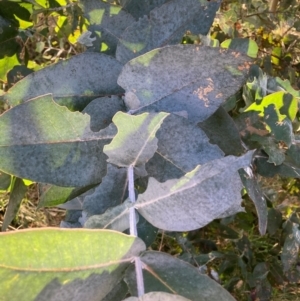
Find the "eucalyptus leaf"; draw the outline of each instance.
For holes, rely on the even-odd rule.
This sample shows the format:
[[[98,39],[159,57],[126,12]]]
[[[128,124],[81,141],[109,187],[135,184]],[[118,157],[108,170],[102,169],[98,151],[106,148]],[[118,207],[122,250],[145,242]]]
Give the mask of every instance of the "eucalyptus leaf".
[[[199,124],[200,128],[204,131],[209,138],[210,139],[210,143],[218,145],[223,152],[227,155],[235,155],[237,156],[243,153],[244,150],[240,136],[236,126],[233,120],[224,109],[223,107],[219,107],[217,111],[207,119]]]
[[[130,297],[124,300],[125,301],[192,301],[189,299],[187,299],[181,296],[167,293],[161,292],[152,292],[145,294],[142,296],[138,298],[139,297]]]
[[[127,175],[127,170],[124,168],[118,168],[108,163],[107,170],[107,174],[103,179],[101,184],[97,187],[93,193],[85,197],[83,204],[83,209],[89,216],[94,215],[98,215],[103,213],[110,207],[116,206],[121,204],[125,199],[127,191],[127,186],[128,182]]]
[[[106,212],[100,215],[93,215],[85,222],[84,227],[94,229],[98,228],[99,229],[109,229],[117,231],[122,232],[130,228],[129,209],[134,205],[129,199],[123,203],[119,205],[113,207],[106,210]],[[136,213],[136,219],[138,222],[138,216]]]
[[[161,182],[174,178],[182,177],[183,175],[193,169],[199,164],[203,164],[215,159],[223,158],[223,153],[217,145],[210,144],[206,135],[200,128],[183,117],[176,115],[170,114],[164,121],[157,133],[156,136],[158,140],[158,146],[154,156],[146,163],[146,169],[149,175]]]
[[[135,256],[145,249],[144,243],[138,238],[107,230],[83,230],[40,229],[14,232],[0,235],[1,256],[0,265],[1,297],[5,300],[48,300],[80,301],[85,300],[96,301],[101,300],[110,292],[121,279],[123,273]],[[21,252],[22,257],[18,256]]]
[[[18,178],[14,178],[16,179],[13,179],[12,185],[10,193],[8,206],[7,206],[4,217],[1,230],[5,231],[17,214],[21,205],[21,203],[24,197],[27,190],[27,188],[22,179]]]
[[[266,234],[268,218],[267,203],[257,179],[250,168],[246,168],[248,169],[242,169],[239,171],[243,184],[245,187],[249,196],[253,202],[255,206],[257,213],[259,221],[259,231],[261,235],[265,235]]]
[[[163,112],[156,114],[145,113],[138,116],[134,116],[120,112],[119,112],[113,117],[113,121],[119,130],[117,134],[110,144],[104,147],[104,153],[109,157],[108,162],[118,165],[119,167],[140,166],[146,163],[154,154],[157,148],[157,139],[155,135],[157,131],[168,114]]]
[[[170,255],[161,252],[147,251],[141,255],[141,260],[144,267],[143,270],[143,274],[146,293],[155,291],[176,294],[194,301],[204,301],[208,300],[213,301],[231,301],[235,300],[231,295],[216,282],[205,275],[201,274],[199,270],[193,266]],[[134,267],[130,266],[126,272],[125,280],[128,284],[131,295],[136,296],[137,294]]]
[[[0,190],[5,190],[9,189],[11,182],[11,175],[7,174],[4,173],[0,171]]]
[[[238,169],[248,166],[251,162],[253,152],[249,152],[241,157],[236,157],[230,156],[212,161],[196,168],[179,179],[169,180],[163,183],[159,183],[155,178],[150,178],[147,189],[144,193],[139,195],[135,207],[149,222],[158,228],[169,231],[189,231],[203,227],[214,219],[232,215],[242,210],[240,205],[241,199],[241,190],[242,186],[240,178],[237,172]]]
[[[274,235],[281,226],[282,222],[282,214],[279,210],[272,208],[271,207],[268,211],[268,219],[267,228],[268,232],[270,235]]]
[[[287,236],[282,250],[281,259],[283,266],[283,271],[286,272],[291,269],[293,265],[297,262],[298,258],[299,248],[299,243],[298,243],[296,238],[295,238],[294,234],[291,234]]]
[[[246,73],[250,66],[250,59],[242,54],[230,50],[194,45],[174,45],[153,50],[130,61],[124,66],[117,82],[126,90],[125,101],[126,107],[134,112],[147,111],[163,111],[173,113],[182,112],[192,122],[197,123],[204,120],[214,113],[218,108],[227,98],[235,93],[244,82],[246,78]]]
[[[216,13],[220,5],[220,1],[214,1],[210,2],[203,0],[172,0],[167,2],[163,5],[155,8],[150,12],[149,17],[147,15],[141,16],[139,20],[129,26],[122,35],[117,48],[116,57],[120,62],[125,63],[134,58],[156,48],[180,43],[185,32],[188,30],[196,34],[201,34],[206,35],[210,28]]]
[[[60,186],[79,187],[86,186],[99,183],[106,172],[106,156],[102,153],[103,146],[111,141],[117,131],[113,125],[96,133],[91,131],[89,125],[90,119],[88,115],[77,112],[71,112],[65,107],[58,106],[49,95],[39,98],[33,99],[9,110],[0,116],[0,126],[4,133],[0,137],[0,156],[6,160],[0,160],[0,169],[7,173],[38,182],[49,183]]]
[[[121,98],[117,96],[113,96],[109,97],[105,97],[97,98],[90,102],[85,108],[82,112],[90,115],[91,119],[90,126],[91,130],[96,132],[107,127],[112,121],[113,116],[119,111],[125,111],[125,107],[123,102]]]
[[[122,66],[119,62],[110,56],[103,54],[87,52],[74,56],[65,61],[61,61],[56,64],[49,66],[30,74],[12,87],[2,98],[11,106],[15,106],[28,100],[45,94],[52,93],[54,100],[59,104],[67,106],[70,110],[82,110],[89,102],[97,97],[119,94],[124,91],[117,84],[116,80],[121,70]]]
[[[131,14],[137,20],[142,17],[146,15],[148,16],[151,11],[155,8],[159,7],[165,3],[169,1],[170,0],[151,0],[153,1],[145,0],[120,0],[120,3],[124,10]]]
[[[250,57],[255,58],[257,57],[258,50],[258,46],[256,42],[255,41],[251,39],[241,38],[235,38],[233,39],[228,39],[223,42],[220,46],[223,48],[226,48],[233,49],[246,54]]]
[[[135,21],[133,17],[119,6],[110,4],[101,0],[80,0],[79,5],[82,9],[84,13],[85,18],[89,21],[89,31],[92,32],[94,38],[97,40],[93,42],[93,47],[95,51],[99,52],[103,52],[110,55],[114,55],[117,45],[118,41],[125,29],[129,26]],[[105,74],[109,74],[111,72],[105,72]]]

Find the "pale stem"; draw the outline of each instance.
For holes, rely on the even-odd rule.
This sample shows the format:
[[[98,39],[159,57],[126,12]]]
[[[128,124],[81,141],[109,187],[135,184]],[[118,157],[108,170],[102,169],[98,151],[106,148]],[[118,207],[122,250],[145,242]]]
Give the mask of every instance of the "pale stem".
[[[135,257],[135,267],[137,286],[138,297],[140,297],[145,294],[144,293],[144,284],[142,268],[142,263],[140,259],[140,257]],[[135,199],[134,182],[134,168],[131,164],[128,169],[128,184],[129,198],[132,203],[135,203]],[[130,211],[130,234],[136,236],[137,236],[136,215],[135,208],[131,206]]]

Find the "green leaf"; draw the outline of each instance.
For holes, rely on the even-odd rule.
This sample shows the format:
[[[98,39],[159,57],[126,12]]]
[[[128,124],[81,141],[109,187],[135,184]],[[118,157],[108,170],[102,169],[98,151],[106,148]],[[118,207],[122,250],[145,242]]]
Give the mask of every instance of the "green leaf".
[[[264,116],[264,109],[271,105],[274,105],[277,110],[282,114],[279,114],[278,121],[282,121],[286,116],[292,121],[294,120],[298,111],[298,102],[296,98],[292,95],[288,93],[281,91],[280,92],[276,92],[266,96],[263,98],[260,104],[254,103],[248,107],[246,111],[244,112],[251,111],[256,111],[260,112],[260,116]],[[285,115],[280,115],[283,114]]]
[[[0,171],[0,190],[8,190],[10,186],[11,182],[11,175],[6,174]]]
[[[279,228],[281,227],[282,221],[282,214],[279,210],[272,208],[271,207],[268,211],[268,217],[267,228],[268,232],[270,235],[274,235]]]
[[[272,133],[277,141],[283,141],[289,148],[294,140],[294,137],[292,124],[290,119],[286,117],[286,118],[282,119],[282,116],[273,104],[270,105],[264,109],[264,120],[270,129]]]
[[[138,298],[139,297],[130,297],[124,300],[125,301],[156,301],[160,300],[169,301],[192,301],[189,299],[187,299],[181,296],[167,293],[161,292],[151,292],[146,294],[145,294],[142,296]]]
[[[158,147],[155,154],[146,164],[146,168],[148,175],[161,182],[171,179],[182,177],[186,173],[194,169],[197,165],[206,163],[212,160],[222,158],[224,154],[217,145],[210,144],[208,139],[204,132],[196,125],[188,121],[187,119],[177,115],[170,114],[164,121],[157,133],[156,136],[158,140]]]
[[[120,280],[124,271],[135,256],[145,249],[144,243],[137,238],[108,230],[84,230],[40,229],[38,230],[27,230],[4,234],[0,234],[1,257],[0,262],[1,297],[5,300],[21,300],[25,301],[42,300],[71,300],[75,301],[84,300],[95,301],[102,300],[114,287]]]
[[[281,259],[283,266],[283,271],[285,272],[289,271],[296,262],[297,262],[299,250],[299,243],[298,243],[296,238],[295,238],[294,234],[289,234],[291,235],[287,235],[282,251]]]
[[[135,167],[145,164],[154,154],[157,148],[157,139],[155,136],[156,132],[159,128],[164,120],[169,114],[166,113],[152,114],[145,113],[138,116],[133,116],[119,111],[113,118],[113,121],[118,128],[118,132],[117,134],[110,144],[105,146],[104,149],[105,154],[109,157],[108,162],[112,163],[121,167],[128,167],[131,165]]]
[[[127,191],[127,185],[128,181],[127,176],[127,169],[123,168],[118,168],[108,163],[107,168],[107,173],[103,179],[101,183],[95,190],[92,194],[85,196],[83,204],[83,209],[89,216],[103,213],[110,207],[116,206],[121,204],[125,199]]]
[[[106,156],[102,153],[103,146],[111,141],[115,134],[116,130],[113,125],[96,133],[91,131],[89,126],[90,116],[77,112],[71,113],[66,107],[62,107],[58,105],[52,100],[51,96],[47,95],[40,98],[33,99],[6,112],[0,116],[0,126],[3,133],[0,137],[0,156],[6,160],[0,160],[0,169],[7,173],[15,175],[19,177],[33,180],[37,182],[50,183],[55,185],[71,187],[81,187],[99,183],[106,172]]]
[[[259,221],[259,231],[261,235],[265,235],[267,227],[267,219],[268,215],[266,199],[265,198],[261,188],[255,176],[250,168],[249,169],[243,170],[239,170],[239,173],[241,177],[242,182],[246,189],[249,196],[253,202],[255,206],[257,213]]]
[[[189,231],[203,227],[214,219],[232,215],[242,210],[240,205],[241,201],[241,193],[242,185],[237,170],[249,165],[251,161],[253,152],[249,152],[241,157],[237,157],[229,156],[224,158],[211,161],[201,166],[198,166],[193,170],[180,179],[169,180],[161,184],[153,178],[150,178],[147,189],[144,194],[139,194],[135,207],[141,215],[156,227],[168,231]]]
[[[121,64],[116,60],[110,56],[102,54],[89,52],[74,56],[66,61],[61,61],[56,64],[52,65],[30,74],[12,87],[3,97],[11,106],[15,106],[28,100],[45,94],[52,93],[54,100],[59,104],[67,106],[70,110],[82,110],[92,100],[98,97],[121,93],[123,91],[117,84],[116,80],[121,70]]]
[[[124,10],[131,14],[137,20],[142,17],[147,15],[148,16],[151,11],[155,8],[159,7],[168,1],[169,0],[156,0],[152,1],[144,0],[121,0],[119,1]]]
[[[14,66],[19,64],[19,62],[17,54],[12,55],[14,56],[8,57],[7,56],[1,59],[0,60],[0,80],[4,81],[2,82],[7,82],[7,76],[6,76],[9,70],[11,70]]]
[[[197,123],[204,120],[214,113],[217,109],[227,98],[235,93],[239,89],[246,79],[246,73],[249,68],[250,58],[229,50],[193,45],[175,45],[153,50],[130,61],[124,66],[117,82],[126,90],[125,99],[125,103],[127,107],[135,112],[148,111],[163,111],[173,113],[181,113],[192,122]]]
[[[151,11],[149,17],[143,14],[139,20],[129,26],[122,35],[118,44],[116,54],[117,59],[124,64],[130,60],[151,50],[167,45],[172,45],[180,43],[184,34],[188,30],[196,34],[201,34],[206,35],[211,27],[216,12],[220,5],[220,1],[214,1],[210,2],[201,0],[172,0],[167,2],[163,5],[155,8]]]
[[[216,282],[205,275],[201,274],[197,268],[168,254],[162,253],[160,252],[148,251],[142,254],[141,259],[144,266],[143,271],[145,290],[146,293],[155,291],[160,292],[165,292],[179,295],[194,301],[203,301],[207,300],[214,301],[231,301],[235,300],[231,295]],[[125,280],[128,284],[131,295],[135,296],[137,295],[134,268],[132,265],[126,272]]]
[[[223,42],[222,42],[220,46],[223,48],[227,48],[239,51],[239,52],[247,54],[249,57],[256,58],[257,56],[258,51],[258,47],[257,43],[253,40],[252,39],[240,38],[235,38],[233,39],[228,39]]]
[[[19,210],[22,201],[24,197],[27,190],[27,188],[22,179],[16,177],[13,181],[10,194],[9,201],[8,205],[6,209],[2,226],[2,231],[5,231],[9,225],[15,217]]]
[[[93,43],[95,51],[104,52],[107,54],[114,55],[116,50],[117,44],[124,30],[128,27],[134,22],[134,18],[120,7],[121,6],[113,5],[103,1],[93,0],[80,0],[79,5],[82,9],[84,13],[84,17],[89,21],[89,25],[88,30],[93,33],[92,37],[96,37],[96,41]]]
[[[84,227],[94,229],[98,228],[99,229],[108,229],[115,230],[121,232],[125,231],[125,230],[129,229],[130,225],[130,219],[129,210],[134,205],[129,199],[122,204],[113,207],[106,210],[106,212],[100,215],[93,215],[85,222]],[[138,214],[136,219],[138,222]]]
[[[91,118],[90,126],[91,130],[96,132],[107,127],[112,121],[113,116],[119,111],[125,111],[125,107],[123,101],[121,97],[115,96],[107,97],[96,98],[86,106],[83,112],[89,114]]]
[[[243,153],[244,150],[240,136],[240,135],[234,122],[227,112],[221,107],[214,113],[214,114],[204,121],[199,124],[200,128],[204,131],[209,138],[211,143],[218,145],[223,152],[227,155],[235,155],[237,156]]]

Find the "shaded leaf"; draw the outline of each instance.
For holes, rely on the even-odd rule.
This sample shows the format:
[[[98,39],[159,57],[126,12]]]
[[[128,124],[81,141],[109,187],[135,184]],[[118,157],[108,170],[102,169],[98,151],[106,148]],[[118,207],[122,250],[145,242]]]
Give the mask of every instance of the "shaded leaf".
[[[218,146],[210,144],[208,139],[204,132],[199,127],[180,116],[171,114],[164,121],[157,133],[156,136],[158,140],[158,147],[154,156],[146,163],[146,169],[149,175],[161,182],[174,178],[178,178],[195,168],[198,164],[203,164],[215,159],[223,158],[223,153]]]
[[[245,76],[250,65],[249,58],[233,51],[224,49],[206,47],[202,47],[195,45],[175,45],[153,50],[128,62],[124,67],[118,79],[118,83],[126,90],[125,99],[125,103],[127,107],[135,112],[142,111],[164,111],[172,113],[176,113],[180,112],[192,122],[199,122],[204,120],[214,113],[217,109],[225,100],[239,89],[245,80]]]
[[[123,168],[118,168],[108,163],[107,170],[107,174],[103,179],[101,184],[95,189],[94,193],[89,195],[84,198],[83,206],[83,210],[90,216],[104,213],[108,208],[122,204],[125,199],[127,191],[127,169]]]
[[[77,197],[78,196],[83,194],[93,188],[96,185],[92,185],[84,187],[63,187],[52,185],[46,184],[39,184],[39,189],[40,193],[39,198],[39,203],[37,208],[48,207],[56,206],[67,202]]]
[[[1,297],[5,300],[55,300],[76,301],[87,300],[96,301],[101,300],[111,291],[120,280],[123,272],[137,254],[145,249],[143,242],[137,238],[112,231],[105,230],[84,230],[40,229],[14,232],[0,235],[1,256],[0,265]]]
[[[280,114],[274,105],[270,104],[264,111],[264,120],[271,130],[271,132],[274,136],[277,141],[282,141],[289,147],[290,147],[294,139],[293,129],[291,120],[288,118],[281,119]]]
[[[93,215],[85,222],[84,227],[94,229],[98,228],[99,229],[108,229],[115,230],[121,232],[125,231],[125,230],[129,229],[130,225],[130,218],[129,209],[134,205],[129,199],[123,203],[119,205],[110,208],[106,210],[106,212],[100,215]],[[136,219],[138,222],[138,216],[136,213]]]
[[[27,188],[22,179],[18,178],[15,178],[12,183],[12,185],[10,193],[8,206],[7,206],[4,217],[1,230],[5,231],[17,214],[19,210],[22,200],[24,197],[27,190]]]
[[[100,301],[123,301],[126,296],[128,292],[128,288],[125,282],[122,279],[122,281],[118,283],[110,293],[103,299]]]
[[[86,52],[75,56],[65,61],[61,61],[56,64],[46,67],[29,75],[21,80],[8,91],[3,97],[11,106],[15,106],[32,98],[45,94],[52,93],[54,100],[59,104],[67,106],[70,110],[82,110],[89,102],[97,97],[122,93],[123,90],[118,86],[116,80],[122,68],[121,64],[112,57],[103,54]]]
[[[220,106],[217,111],[207,119],[199,124],[200,128],[204,131],[209,138],[210,139],[210,143],[218,145],[223,152],[227,155],[241,155],[244,150],[240,136],[240,135],[234,122],[225,110]]]
[[[11,175],[6,174],[0,171],[0,190],[7,190],[9,187],[11,183]]]
[[[285,272],[289,271],[296,262],[297,262],[299,250],[299,245],[293,233],[287,236],[282,250],[281,259],[283,266],[283,271]]]
[[[0,169],[7,173],[15,175],[19,177],[33,180],[37,182],[50,183],[55,185],[81,187],[99,183],[106,172],[106,156],[102,153],[103,146],[111,141],[117,131],[113,125],[96,133],[91,131],[89,125],[90,116],[77,112],[71,113],[66,107],[62,107],[56,104],[49,95],[29,101],[11,109],[0,116],[0,126],[4,133],[0,137],[0,156],[7,159],[0,161]],[[14,120],[18,120],[17,124]]]
[[[151,114],[145,113],[138,116],[133,116],[119,111],[113,118],[113,122],[117,126],[118,130],[117,134],[110,144],[105,146],[104,149],[105,154],[109,157],[108,162],[112,163],[121,167],[140,166],[146,163],[154,154],[157,148],[157,139],[155,135],[157,131],[168,114],[163,112],[156,114]]]
[[[223,48],[227,48],[235,50],[246,54],[250,57],[255,58],[257,57],[258,50],[258,46],[256,42],[255,41],[251,39],[241,38],[235,38],[233,39],[228,39],[223,42],[220,46]]]
[[[125,29],[129,26],[135,21],[133,17],[125,11],[119,6],[110,4],[101,0],[80,0],[79,5],[82,9],[84,13],[84,17],[89,21],[89,25],[88,29],[96,39],[93,43],[95,51],[104,52],[110,55],[114,55],[115,53],[118,41]]]
[[[143,216],[139,215],[139,219],[137,225],[137,229],[138,237],[142,239],[146,246],[146,247],[150,247],[155,240],[156,237],[158,232],[158,229],[148,222]]]
[[[113,116],[119,111],[125,111],[125,107],[123,101],[120,97],[116,96],[106,97],[97,98],[88,104],[82,112],[90,115],[91,119],[90,126],[91,130],[96,132],[107,127],[112,121]]]
[[[249,196],[253,202],[255,206],[257,212],[259,223],[259,231],[261,235],[265,235],[266,234],[268,217],[267,204],[261,188],[257,180],[256,176],[255,176],[250,168],[246,168],[248,169],[240,169],[239,172],[242,181],[244,186],[246,189]]]
[[[145,292],[157,291],[171,293],[180,295],[194,301],[210,300],[211,301],[233,301],[234,299],[231,295],[216,282],[205,275],[201,274],[197,268],[168,254],[162,253],[160,252],[148,251],[141,255],[141,260],[144,265],[143,273],[145,288]],[[137,294],[134,267],[130,266],[126,272],[125,280],[128,284],[131,295],[136,296]]]
[[[300,178],[300,158],[299,154],[300,146],[299,144],[292,144],[290,148],[286,151],[286,155],[285,160],[281,165],[276,166],[272,163],[268,163],[268,156],[264,153],[259,153],[256,157],[256,161],[255,159],[257,171],[260,175],[267,177],[272,177],[278,174],[283,177],[291,177]]]
[[[180,43],[185,32],[188,30],[196,34],[201,34],[206,35],[208,32],[214,19],[216,12],[220,5],[220,1],[187,0],[172,0],[167,2],[163,5],[155,8],[151,11],[149,17],[143,14],[140,19],[134,23],[130,25],[122,35],[117,47],[116,57],[120,62],[125,63],[134,58],[156,48],[168,45],[172,45]]]
[[[135,207],[149,222],[158,228],[169,231],[189,231],[203,227],[214,219],[232,215],[243,210],[240,205],[241,199],[241,191],[242,185],[237,170],[250,164],[253,152],[249,152],[241,157],[237,157],[229,156],[224,158],[211,161],[201,166],[198,166],[193,170],[180,179],[169,180],[163,183],[159,183],[155,178],[150,178],[147,189],[144,193],[139,195]]]
[[[152,10],[157,7],[159,7],[165,3],[170,0],[151,0],[153,1],[145,0],[120,0],[120,3],[124,10],[131,14],[137,20],[141,17],[145,16],[146,15],[148,16],[151,11]]]
[[[167,293],[161,292],[152,292],[145,294],[142,296],[138,298],[139,297],[130,297],[124,300],[125,301],[190,301],[190,299],[187,299],[181,296]]]
[[[279,210],[272,208],[271,207],[268,211],[268,219],[267,228],[268,232],[270,235],[274,235],[281,226],[282,222],[282,214]]]

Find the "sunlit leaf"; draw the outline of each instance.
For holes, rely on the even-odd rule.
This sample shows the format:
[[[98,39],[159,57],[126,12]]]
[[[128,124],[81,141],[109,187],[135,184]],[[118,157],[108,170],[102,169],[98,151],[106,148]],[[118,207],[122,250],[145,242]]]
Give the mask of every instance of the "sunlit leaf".
[[[85,300],[94,301],[102,300],[114,287],[120,280],[124,271],[135,256],[145,249],[144,243],[138,238],[107,230],[84,230],[41,229],[37,230],[29,230],[0,234],[1,255],[0,264],[1,295],[4,300],[22,300],[26,301],[41,300],[67,300],[79,301]]]
[[[89,125],[90,119],[88,115],[77,112],[71,112],[65,107],[58,106],[52,99],[50,95],[38,98],[34,99],[13,108],[0,116],[0,126],[3,132],[0,138],[0,156],[6,160],[0,160],[0,169],[7,173],[38,182],[49,183],[61,186],[73,186],[80,187],[99,183],[106,172],[106,156],[102,153],[103,146],[111,141],[117,131],[113,125],[99,132],[92,132]]]
[[[154,154],[157,148],[157,139],[155,136],[156,132],[159,128],[164,120],[168,115],[167,113],[150,114],[146,113],[137,116],[133,116],[119,111],[113,118],[114,123],[118,129],[118,133],[109,145],[105,146],[104,150],[105,154],[109,157],[108,162],[112,163],[120,167],[139,166],[146,163]]]
[[[250,66],[249,58],[239,53],[230,50],[193,45],[175,45],[153,50],[128,62],[124,67],[118,79],[118,83],[126,90],[125,99],[125,103],[128,108],[134,112],[147,111],[164,111],[172,113],[184,112],[184,116],[192,122],[197,123],[204,120],[214,113],[217,109],[227,98],[235,93],[244,82],[246,74]]]
[[[149,17],[146,15],[142,15],[139,20],[131,24],[122,35],[118,44],[116,54],[116,58],[123,63],[125,63],[134,58],[156,48],[168,45],[172,45],[180,43],[185,32],[188,30],[196,34],[201,34],[206,35],[213,21],[215,14],[219,7],[220,1],[191,0],[172,0],[167,2],[163,5],[155,8],[151,11]]]
[[[163,183],[159,183],[155,178],[150,178],[147,189],[144,193],[139,195],[137,201],[135,208],[152,224],[158,228],[169,231],[189,231],[203,227],[214,219],[232,215],[242,210],[240,205],[241,199],[241,181],[239,176],[237,170],[250,164],[252,157],[252,152],[248,152],[247,154],[241,157],[237,157],[229,156],[224,158],[211,161],[201,166],[198,166],[193,170],[180,179],[169,180]]]
[[[98,97],[121,93],[122,89],[117,84],[116,79],[121,70],[121,64],[110,56],[102,54],[89,52],[74,56],[66,61],[61,61],[56,64],[49,66],[31,74],[20,81],[15,85],[4,95],[4,99],[10,106],[15,106],[32,98],[45,94],[52,93],[54,100],[59,104],[64,105],[73,110],[81,110],[92,100]]]

